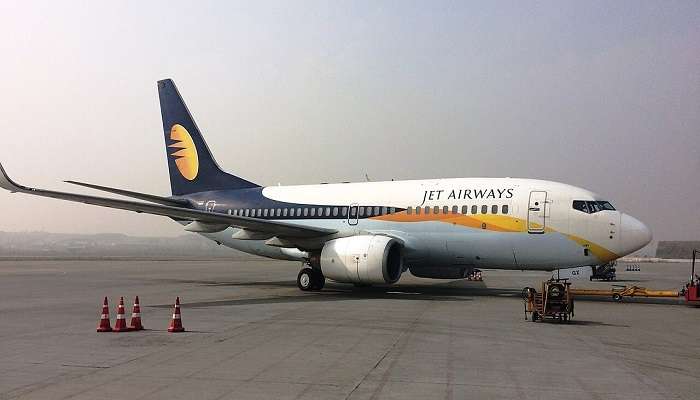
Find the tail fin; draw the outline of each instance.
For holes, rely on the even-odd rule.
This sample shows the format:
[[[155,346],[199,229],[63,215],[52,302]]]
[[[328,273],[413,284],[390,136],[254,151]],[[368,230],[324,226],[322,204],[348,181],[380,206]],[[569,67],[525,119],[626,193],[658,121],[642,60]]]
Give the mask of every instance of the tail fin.
[[[158,87],[161,111],[172,194],[179,195],[213,190],[250,188],[259,186],[253,183],[222,171],[214,159],[189,111],[172,80],[166,79],[158,81]]]

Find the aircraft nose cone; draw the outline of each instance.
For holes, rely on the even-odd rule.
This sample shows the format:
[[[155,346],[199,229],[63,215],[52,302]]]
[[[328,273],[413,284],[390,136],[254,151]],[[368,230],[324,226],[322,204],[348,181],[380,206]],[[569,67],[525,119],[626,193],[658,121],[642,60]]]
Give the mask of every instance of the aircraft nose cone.
[[[652,239],[652,234],[649,228],[644,224],[642,222],[631,216],[626,214],[621,214],[621,248],[623,255],[629,254],[647,245]]]

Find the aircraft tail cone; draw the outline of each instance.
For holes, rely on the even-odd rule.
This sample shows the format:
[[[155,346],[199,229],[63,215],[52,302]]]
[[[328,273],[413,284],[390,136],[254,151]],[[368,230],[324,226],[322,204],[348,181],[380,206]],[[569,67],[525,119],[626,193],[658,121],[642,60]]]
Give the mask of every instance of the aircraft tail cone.
[[[177,296],[172,317],[172,319],[168,328],[168,332],[184,332],[185,330],[183,326],[181,321],[180,302],[179,298]]]
[[[103,303],[102,311],[100,320],[97,327],[97,332],[111,332],[112,328],[110,322],[108,303],[108,299],[105,296]]]
[[[130,330],[126,325],[125,315],[124,308],[124,301],[123,297],[120,297],[120,301],[118,307],[116,320],[115,325],[113,329],[114,332],[124,332]]]
[[[140,297],[136,296],[133,306],[131,319],[129,329],[134,331],[143,330],[144,328],[141,321],[140,308],[139,298]]]

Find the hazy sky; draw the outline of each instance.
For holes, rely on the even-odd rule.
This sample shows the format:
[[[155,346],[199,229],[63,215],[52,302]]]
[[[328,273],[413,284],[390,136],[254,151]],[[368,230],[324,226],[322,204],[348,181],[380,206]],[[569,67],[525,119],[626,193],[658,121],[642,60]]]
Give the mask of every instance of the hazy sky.
[[[571,183],[607,196],[618,208],[645,221],[659,240],[700,238],[700,1],[461,2],[338,2],[172,2],[0,2],[0,159],[13,178],[26,185],[87,192],[60,181],[72,179],[164,195],[170,194],[155,80],[170,77],[176,81],[219,163],[229,171],[260,184],[290,184],[362,180],[366,172],[373,180],[470,176],[543,178]],[[1,231],[112,232],[146,235],[180,234],[182,228],[164,218],[2,192],[0,196]]]

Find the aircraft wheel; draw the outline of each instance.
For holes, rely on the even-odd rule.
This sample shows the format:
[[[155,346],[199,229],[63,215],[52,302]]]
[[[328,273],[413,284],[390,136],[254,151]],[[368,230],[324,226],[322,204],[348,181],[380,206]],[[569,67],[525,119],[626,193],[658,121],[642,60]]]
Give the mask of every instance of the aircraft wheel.
[[[313,275],[312,276],[312,289],[310,290],[322,290],[325,284],[325,278],[323,274],[319,271],[312,271]]]
[[[537,311],[534,311],[531,316],[532,322],[536,322],[538,319],[539,315]]]
[[[618,293],[614,293],[613,296],[613,300],[618,301],[616,302],[621,302],[622,300],[622,296]]]
[[[307,267],[300,270],[297,279],[297,285],[301,291],[308,291],[313,290],[314,284],[314,273],[312,269]]]

